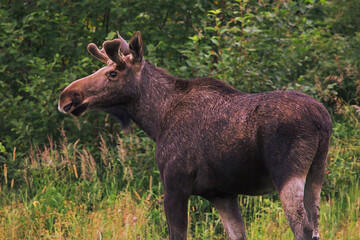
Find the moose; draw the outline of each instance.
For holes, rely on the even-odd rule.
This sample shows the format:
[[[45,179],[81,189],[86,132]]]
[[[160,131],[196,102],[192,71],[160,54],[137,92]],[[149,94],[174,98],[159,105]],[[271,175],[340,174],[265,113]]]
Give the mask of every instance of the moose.
[[[137,31],[128,42],[119,35],[116,39],[105,41],[101,50],[93,43],[88,44],[88,51],[96,58],[107,65],[88,76],[73,82],[64,89],[59,98],[58,110],[78,117],[90,109],[102,110],[114,116],[126,128],[132,120],[156,142],[156,159],[164,189],[164,207],[171,240],[187,238],[187,206],[190,195],[201,196],[211,202],[218,211],[227,235],[229,239],[246,239],[244,222],[239,209],[238,194],[259,195],[277,191],[279,195],[285,214],[296,240],[320,239],[319,232],[319,208],[320,194],[324,178],[332,128],[331,116],[323,105],[311,97],[297,91],[276,91],[252,94],[242,92],[219,80],[206,77],[189,80],[175,77],[144,59],[144,46],[141,33]]]

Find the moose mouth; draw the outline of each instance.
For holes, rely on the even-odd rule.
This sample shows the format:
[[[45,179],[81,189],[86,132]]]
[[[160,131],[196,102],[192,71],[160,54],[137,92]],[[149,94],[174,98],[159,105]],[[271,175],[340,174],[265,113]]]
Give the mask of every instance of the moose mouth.
[[[78,117],[82,115],[84,113],[85,113],[88,107],[88,104],[86,103],[82,104],[81,104],[75,107],[74,110],[73,109],[70,113],[75,116]]]
[[[88,108],[88,103],[81,103],[77,105],[76,105],[72,102],[63,107],[63,112],[65,113],[69,113],[77,117],[81,116]]]
[[[87,109],[87,104],[82,104],[84,105],[81,105],[75,108],[71,113],[73,115],[77,117],[81,116]]]

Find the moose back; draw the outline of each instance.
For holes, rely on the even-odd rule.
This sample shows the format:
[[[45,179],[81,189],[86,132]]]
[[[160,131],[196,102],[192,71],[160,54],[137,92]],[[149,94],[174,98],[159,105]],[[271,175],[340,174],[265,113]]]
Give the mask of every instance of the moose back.
[[[140,32],[136,32],[128,42],[119,36],[113,40],[104,42],[102,51],[94,44],[89,44],[88,49],[92,55],[107,65],[91,75],[78,80],[66,87],[61,94],[58,105],[59,111],[78,116],[91,109],[103,110],[119,119],[125,128],[132,120],[156,142],[156,159],[164,189],[164,205],[170,239],[186,239],[187,229],[187,205],[190,195],[198,195],[207,199],[217,208],[229,239],[246,239],[244,223],[241,216],[238,203],[238,194],[257,195],[268,193],[276,190],[279,194],[285,214],[296,240],[305,239],[320,239],[318,226],[320,193],[323,182],[332,126],[331,119],[326,109],[313,98],[295,91],[279,91],[255,94],[249,94],[238,91],[222,81],[210,78],[198,78],[191,80],[177,78],[144,60],[144,47]]]

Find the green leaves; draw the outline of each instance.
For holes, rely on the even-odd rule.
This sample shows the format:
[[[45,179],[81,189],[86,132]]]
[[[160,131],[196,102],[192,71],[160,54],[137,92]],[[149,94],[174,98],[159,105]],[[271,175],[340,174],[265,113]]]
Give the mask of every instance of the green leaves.
[[[89,74],[102,65],[87,53],[86,47],[91,41],[98,45],[106,39],[115,39],[117,30],[127,40],[136,30],[141,30],[150,55],[148,59],[169,69],[178,69],[180,65],[178,47],[184,43],[187,37],[194,34],[191,24],[198,25],[212,4],[205,1],[193,1],[187,0],[180,4],[168,0],[160,1],[138,1],[129,5],[113,1],[106,4],[99,0],[88,0],[79,2],[57,1],[53,0],[47,1],[40,0],[33,2],[11,1],[0,6],[0,97],[1,101],[0,112],[0,140],[5,147],[22,146],[19,151],[26,151],[30,141],[41,144],[47,141],[47,136],[59,137],[59,127],[64,118],[68,118],[57,111],[57,101],[62,89],[71,82]],[[93,129],[104,126],[103,114],[97,113],[89,113],[80,120],[86,126],[95,123],[90,127],[84,127],[82,132],[86,139],[91,139],[94,133]],[[76,123],[68,119],[65,123],[65,129],[77,129]],[[151,4],[152,8],[145,12],[143,6]]]
[[[209,76],[221,79],[246,92],[259,92],[281,89],[293,89],[305,92],[318,98],[328,105],[329,109],[337,109],[347,103],[359,105],[360,80],[358,55],[360,47],[359,19],[358,2],[341,0],[321,1],[306,0],[298,1],[251,1],[247,0],[225,1],[186,0],[175,4],[172,0],[150,1],[138,1],[127,4],[121,1],[110,1],[107,5],[99,0],[88,0],[77,2],[40,0],[34,2],[11,1],[0,5],[0,142],[7,150],[16,146],[18,151],[27,152],[30,142],[41,144],[48,142],[48,135],[56,139],[60,138],[59,128],[63,123],[65,129],[73,132],[69,137],[71,141],[80,138],[91,145],[100,131],[112,132],[106,126],[116,126],[112,118],[105,120],[104,114],[92,112],[77,120],[61,114],[57,111],[57,103],[60,92],[69,83],[90,73],[103,65],[87,54],[86,47],[91,41],[99,45],[106,39],[116,38],[116,30],[127,40],[136,30],[141,30],[146,48],[145,55],[146,59],[176,75],[188,78],[200,76]],[[144,5],[152,6],[144,11]]]
[[[221,79],[246,92],[257,92],[280,89],[293,89],[300,90],[318,97],[328,102],[333,101],[337,97],[346,101],[354,101],[358,103],[360,99],[356,92],[359,88],[358,77],[358,65],[357,57],[352,55],[360,49],[358,37],[350,37],[332,36],[330,30],[333,19],[328,16],[335,14],[339,4],[343,12],[352,11],[338,1],[332,1],[332,5],[322,1],[287,1],[283,3],[273,4],[269,1],[255,2],[240,0],[235,3],[226,3],[218,9],[209,11],[202,28],[197,29],[198,34],[192,36],[189,42],[185,44],[181,51],[187,58],[188,67],[180,67],[180,73],[189,77],[206,75]],[[341,78],[344,84],[335,83],[325,80],[334,72],[336,76],[347,75],[345,78]],[[320,79],[321,84],[317,86],[316,79]],[[344,69],[348,69],[347,74],[343,73]],[[187,70],[192,68],[192,72]]]
[[[0,153],[5,153],[6,151],[5,147],[3,146],[1,142],[0,143]]]

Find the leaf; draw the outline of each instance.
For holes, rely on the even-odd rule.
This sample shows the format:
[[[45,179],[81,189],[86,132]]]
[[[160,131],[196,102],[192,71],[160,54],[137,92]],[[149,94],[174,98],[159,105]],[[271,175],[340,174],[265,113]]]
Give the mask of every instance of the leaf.
[[[104,39],[109,40],[111,40],[115,38],[117,34],[116,32],[109,32],[106,38]]]
[[[221,13],[221,9],[217,9],[215,10],[211,10],[208,12],[214,15],[219,15],[217,14]]]
[[[212,39],[211,37],[211,43],[212,41],[215,45],[219,46],[219,43],[218,38],[217,40],[214,36]]]
[[[205,27],[204,29],[208,31],[214,31],[215,32],[216,31],[215,27]]]
[[[197,42],[199,39],[197,35],[193,35],[195,36],[189,37],[188,38],[194,42]]]
[[[219,30],[219,34],[222,35],[225,33],[229,31],[229,29],[225,28],[223,28]]]

